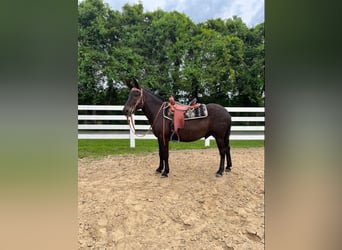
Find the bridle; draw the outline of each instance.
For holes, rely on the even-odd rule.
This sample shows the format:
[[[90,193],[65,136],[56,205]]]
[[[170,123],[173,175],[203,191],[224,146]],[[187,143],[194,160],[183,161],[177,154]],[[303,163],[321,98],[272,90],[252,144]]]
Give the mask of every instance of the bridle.
[[[133,87],[131,90],[131,92],[134,91],[139,91],[140,93],[140,95],[138,99],[132,109],[129,110],[131,110],[130,114],[126,116],[127,120],[127,122],[131,130],[135,133],[135,128],[134,123],[132,119],[132,115],[136,110],[137,106],[141,103],[141,108],[142,108],[144,104],[143,97],[143,91],[144,90]]]
[[[140,95],[136,103],[133,108],[133,111],[135,111],[138,105],[141,104],[141,109],[144,105],[143,90],[144,89],[139,89],[134,87],[130,90],[132,91],[136,91],[135,90],[140,92]]]
[[[147,135],[152,129],[154,123],[159,115],[165,104],[166,103],[162,103],[150,127],[143,135],[139,135],[135,134],[135,128],[134,123],[131,116],[127,116],[127,121],[131,130],[136,136],[143,137]],[[139,91],[140,93],[140,95],[137,101],[133,107],[133,112],[135,111],[139,104],[140,105],[141,103],[141,107],[142,109],[144,105],[143,90],[144,89],[139,89],[134,87],[130,90],[133,91]],[[165,122],[163,118],[163,136],[164,137],[164,121]],[[165,145],[165,137],[164,139],[163,137],[164,145]]]

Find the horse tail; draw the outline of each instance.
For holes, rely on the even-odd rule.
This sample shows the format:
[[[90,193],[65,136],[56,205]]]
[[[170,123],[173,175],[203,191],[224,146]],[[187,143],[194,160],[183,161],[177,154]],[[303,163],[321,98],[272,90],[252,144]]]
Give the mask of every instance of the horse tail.
[[[225,141],[228,141],[229,144],[229,139],[231,131],[231,117],[229,113],[228,112],[227,127],[225,135]]]
[[[226,131],[224,139],[227,143],[228,142],[229,145],[229,139],[231,131],[231,125],[229,124]]]
[[[230,142],[231,126],[231,117],[229,114],[228,122],[227,131],[226,129],[225,138],[226,152],[227,164],[226,171],[229,172],[231,171],[232,163],[230,151]]]

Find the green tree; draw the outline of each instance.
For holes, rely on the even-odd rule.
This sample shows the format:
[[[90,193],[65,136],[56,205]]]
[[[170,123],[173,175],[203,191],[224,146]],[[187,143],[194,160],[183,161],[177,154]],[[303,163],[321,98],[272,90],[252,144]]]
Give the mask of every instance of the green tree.
[[[201,102],[215,102],[227,106],[258,106],[263,105],[264,78],[264,23],[250,29],[237,16],[227,20],[213,19],[195,25],[189,17],[176,11],[166,12],[160,9],[152,12],[144,12],[143,4],[124,5],[121,11],[113,11],[101,0],[86,0],[79,3],[79,38],[78,42],[79,78],[79,104],[121,104],[125,101],[128,91],[124,86],[123,82],[127,79],[137,78],[142,85],[167,97],[171,94],[185,103],[196,96]]]
[[[234,67],[242,61],[242,41],[238,38],[225,35],[224,32],[217,31],[217,25],[224,29],[223,21],[219,19],[211,20],[208,26],[207,23],[198,25],[196,35],[193,35],[191,44],[188,48],[185,61],[184,60],[183,81],[181,88],[184,98],[191,98],[196,97],[203,102],[215,102],[224,105],[229,105],[230,101],[230,96],[234,88],[235,74]]]
[[[79,75],[78,92],[79,103],[96,104],[103,103],[104,90],[106,82],[106,76],[103,69],[109,58],[107,53],[108,41],[106,38],[107,33],[106,20],[110,12],[110,8],[100,0],[87,0],[79,4],[79,28],[78,51],[78,61],[79,65],[78,70]]]
[[[245,37],[244,48],[244,59],[237,72],[236,79],[235,95],[234,97],[233,104],[237,105],[246,106],[263,106],[264,102],[263,98],[265,87],[265,80],[264,73],[265,69],[264,38],[264,25],[263,23],[249,30]]]

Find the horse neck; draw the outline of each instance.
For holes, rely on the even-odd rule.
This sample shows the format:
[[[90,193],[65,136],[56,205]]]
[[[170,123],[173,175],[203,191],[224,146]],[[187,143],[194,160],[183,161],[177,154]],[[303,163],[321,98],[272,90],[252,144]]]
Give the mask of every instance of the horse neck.
[[[144,91],[144,104],[142,110],[144,112],[150,123],[151,124],[152,124],[163,102],[157,97],[147,91]]]

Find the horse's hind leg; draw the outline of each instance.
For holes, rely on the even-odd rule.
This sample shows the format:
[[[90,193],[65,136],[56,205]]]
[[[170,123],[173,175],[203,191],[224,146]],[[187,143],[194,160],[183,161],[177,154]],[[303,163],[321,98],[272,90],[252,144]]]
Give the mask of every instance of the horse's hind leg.
[[[232,164],[230,150],[229,138],[230,134],[230,127],[227,131],[225,138],[226,155],[227,161],[226,172],[230,172],[231,170]]]
[[[227,144],[227,148],[226,152],[227,162],[226,170],[224,171],[229,172],[231,171],[232,164],[231,160],[230,147],[228,143]]]
[[[219,150],[220,158],[220,163],[219,168],[216,174],[217,177],[221,177],[223,173],[224,169],[224,162],[226,154],[227,148],[225,147],[225,143],[223,139],[221,137],[220,139],[216,138],[216,142]]]

